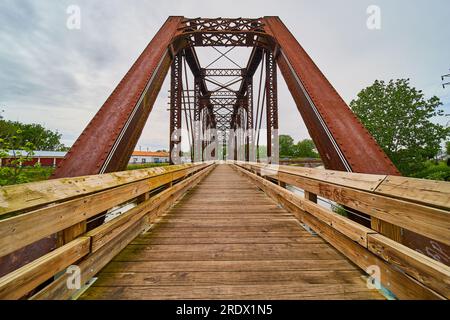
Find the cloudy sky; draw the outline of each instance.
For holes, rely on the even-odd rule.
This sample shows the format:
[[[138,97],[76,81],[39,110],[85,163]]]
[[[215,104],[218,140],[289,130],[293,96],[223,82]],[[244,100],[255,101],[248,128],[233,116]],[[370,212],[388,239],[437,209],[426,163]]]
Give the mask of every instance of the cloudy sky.
[[[5,118],[29,123],[36,122],[61,132],[65,145],[71,145],[106,99],[169,15],[183,15],[189,17],[255,17],[278,14],[348,104],[361,89],[371,84],[375,79],[410,78],[413,85],[423,90],[427,96],[436,95],[441,98],[446,113],[450,114],[450,87],[442,88],[440,76],[450,71],[450,28],[448,19],[450,0],[413,1],[409,0],[343,0],[339,1],[231,0],[221,1],[207,0],[165,1],[141,0],[0,0],[0,110]],[[168,148],[168,113],[166,109],[168,84],[167,78],[138,145],[145,149]],[[296,140],[309,136],[283,80],[279,78],[280,132],[292,135]],[[365,11],[370,4],[381,8],[381,30],[369,30],[366,25],[368,15]],[[70,5],[77,5],[81,10],[81,29],[69,30],[66,26],[68,15],[66,11]],[[446,124],[450,117],[435,120]]]

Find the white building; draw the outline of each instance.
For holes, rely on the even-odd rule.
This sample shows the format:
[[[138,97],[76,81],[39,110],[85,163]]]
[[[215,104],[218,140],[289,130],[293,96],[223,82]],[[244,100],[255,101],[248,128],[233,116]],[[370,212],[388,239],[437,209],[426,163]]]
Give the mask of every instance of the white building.
[[[129,164],[135,164],[156,163],[168,163],[169,161],[169,153],[165,152],[158,152],[138,151],[134,151],[130,159]]]

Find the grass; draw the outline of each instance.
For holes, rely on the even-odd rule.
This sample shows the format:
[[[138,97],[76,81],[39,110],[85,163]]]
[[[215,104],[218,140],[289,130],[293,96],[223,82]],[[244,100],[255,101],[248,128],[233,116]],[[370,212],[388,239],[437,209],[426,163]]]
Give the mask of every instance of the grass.
[[[0,167],[0,186],[12,185],[17,184],[27,183],[40,181],[47,180],[55,170],[51,167],[24,167],[20,173],[20,175],[15,179],[12,177],[14,176],[12,168],[4,167]],[[148,163],[145,164],[128,165],[127,170],[134,170],[148,168],[164,166],[170,165],[167,163]]]
[[[50,167],[27,167],[23,168],[18,177],[14,178],[13,169],[6,167],[0,167],[0,186],[12,185],[17,184],[33,182],[39,181],[46,180],[50,177],[54,170],[54,168]]]

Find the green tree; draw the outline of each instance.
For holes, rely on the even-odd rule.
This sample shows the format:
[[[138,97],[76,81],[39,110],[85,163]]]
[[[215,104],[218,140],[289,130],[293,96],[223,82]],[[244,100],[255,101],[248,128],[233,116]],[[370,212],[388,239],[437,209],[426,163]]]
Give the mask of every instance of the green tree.
[[[16,139],[10,141],[10,148],[13,150],[19,150],[27,143],[31,143],[36,150],[57,151],[65,151],[68,149],[60,142],[61,134],[57,131],[52,131],[45,128],[39,124],[26,124],[16,121],[8,121],[0,118],[0,139],[6,139],[15,135]],[[22,131],[20,135],[16,134],[18,130]]]
[[[25,133],[19,128],[15,133],[0,139],[0,158],[11,158],[10,161],[0,168],[0,185],[6,185],[29,182],[27,176],[23,173],[24,165],[26,162],[31,160],[34,153],[34,147],[33,143],[26,141],[23,135]],[[39,163],[35,166],[38,167]],[[15,147],[19,146],[19,148]]]
[[[450,155],[450,141],[447,141],[446,144],[446,154],[449,155]]]
[[[295,147],[294,141],[292,137],[288,135],[280,135],[279,138],[279,153],[280,157],[289,157],[293,156]]]
[[[449,130],[438,124],[434,124],[429,120],[433,117],[443,115],[443,111],[438,108],[442,105],[438,97],[434,96],[427,100],[422,92],[410,86],[409,79],[400,79],[396,81],[392,80],[387,83],[378,80],[358,94],[357,98],[349,104],[352,109],[400,171],[405,175],[411,175],[423,169],[425,160],[433,158],[439,152],[441,141],[449,136]]]
[[[295,146],[294,156],[296,157],[303,158],[319,158],[319,154],[316,152],[316,148],[314,142],[310,139],[306,139],[299,141]]]

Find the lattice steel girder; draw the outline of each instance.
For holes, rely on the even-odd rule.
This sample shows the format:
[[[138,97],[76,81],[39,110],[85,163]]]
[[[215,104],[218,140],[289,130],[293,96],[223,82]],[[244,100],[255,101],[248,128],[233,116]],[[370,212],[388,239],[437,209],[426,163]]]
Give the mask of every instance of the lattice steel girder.
[[[206,19],[202,18],[196,18],[194,19],[187,19],[183,20],[183,24],[179,29],[187,38],[189,45],[198,46],[263,46],[266,44],[260,35],[264,35],[262,19],[255,19],[239,18],[235,19],[225,18]]]
[[[274,49],[278,64],[287,83],[291,93],[325,164],[326,168],[338,170],[349,170],[362,173],[387,174],[399,174],[397,169],[342,99],[305,51],[278,17],[264,17],[264,30],[275,39],[276,43]]]
[[[250,146],[254,143],[253,130],[254,125],[253,112],[253,78],[249,78],[246,82],[247,88],[246,87],[247,109],[247,121],[246,126],[247,132],[245,152],[245,159],[246,161],[250,161]]]
[[[215,92],[210,92],[210,96],[212,97],[217,96],[236,96],[237,94],[237,92],[235,91],[213,91]]]
[[[181,52],[174,57],[172,64],[171,71],[171,88],[170,111],[170,163],[175,164],[173,160],[173,152],[177,152],[178,155],[177,158],[181,156],[181,138],[182,116],[182,93],[183,95],[182,86],[182,57]]]

